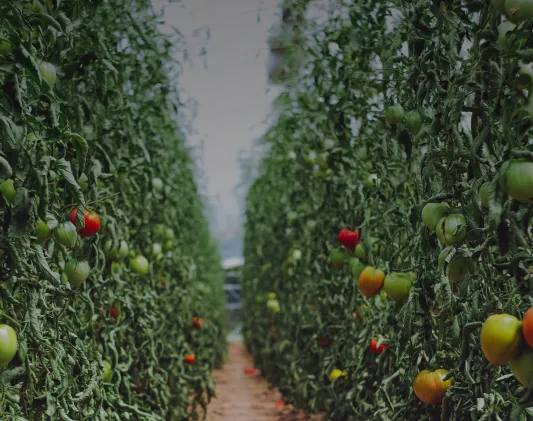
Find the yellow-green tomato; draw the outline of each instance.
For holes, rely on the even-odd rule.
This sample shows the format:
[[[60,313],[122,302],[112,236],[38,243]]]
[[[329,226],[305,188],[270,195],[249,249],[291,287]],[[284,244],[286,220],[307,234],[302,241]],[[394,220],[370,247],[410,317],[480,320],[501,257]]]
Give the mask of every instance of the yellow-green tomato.
[[[267,308],[274,313],[279,313],[280,311],[280,306],[279,302],[275,299],[269,299],[267,302]]]
[[[6,201],[10,203],[10,204],[14,204],[15,203],[16,195],[16,191],[14,187],[14,180],[10,179],[7,180],[0,184],[0,192]]]
[[[137,255],[136,257],[131,260],[130,265],[131,269],[136,273],[143,276],[147,275],[149,271],[149,263],[147,259],[143,256],[141,255]]]
[[[387,295],[394,301],[402,303],[405,303],[408,299],[411,287],[414,280],[412,274],[403,273],[395,272],[390,272],[385,278],[383,288]]]
[[[518,356],[522,343],[522,323],[514,316],[507,314],[494,314],[487,318],[482,327],[481,332],[481,346],[483,354],[490,363],[496,366],[500,366],[506,364]]]
[[[36,239],[37,237],[37,242],[38,244],[42,244],[49,240],[52,236],[53,232],[49,227],[46,222],[38,218],[37,223],[37,227],[35,233]]]
[[[16,354],[18,345],[18,341],[16,333],[14,329],[8,325],[2,324],[0,327],[0,369],[6,366],[9,364]]]
[[[523,203],[529,203],[533,202],[533,163],[527,160],[521,159],[519,160],[512,160],[509,164],[504,176],[505,178],[505,188],[506,192],[511,198]]]

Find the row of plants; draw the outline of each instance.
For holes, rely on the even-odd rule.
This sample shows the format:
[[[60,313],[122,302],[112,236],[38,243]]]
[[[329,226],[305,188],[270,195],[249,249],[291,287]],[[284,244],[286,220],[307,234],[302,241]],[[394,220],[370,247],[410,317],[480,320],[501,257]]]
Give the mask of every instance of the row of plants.
[[[195,182],[195,169],[177,120],[181,106],[176,83],[180,68],[175,58],[180,45],[177,40],[158,33],[159,17],[153,13],[150,0],[0,0],[0,279],[0,420],[196,420],[215,392],[211,371],[223,362],[225,352],[224,279],[217,248],[210,235],[201,198]]]
[[[261,141],[266,152],[247,198],[243,295],[246,314],[244,333],[247,346],[264,375],[284,393],[288,401],[308,411],[323,411],[330,420],[528,420],[533,418],[532,392],[533,370],[531,293],[533,285],[532,225],[533,177],[532,120],[533,5],[529,0],[371,1],[334,0],[325,11],[327,17],[301,23],[300,32],[306,36],[299,55],[304,58],[298,72],[292,74],[277,102],[278,117]]]

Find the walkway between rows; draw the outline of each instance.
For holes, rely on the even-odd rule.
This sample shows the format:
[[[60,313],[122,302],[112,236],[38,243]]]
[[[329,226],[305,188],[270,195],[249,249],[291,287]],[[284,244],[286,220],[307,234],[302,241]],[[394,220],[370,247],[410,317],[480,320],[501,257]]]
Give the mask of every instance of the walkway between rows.
[[[245,374],[246,369],[253,368],[253,363],[244,346],[239,343],[230,343],[228,359],[224,367],[215,373],[217,398],[212,401],[208,408],[207,421],[321,421],[320,417],[307,417],[301,413],[296,413],[291,407],[283,405],[281,395],[276,389],[270,389],[268,384],[257,371],[253,374]]]

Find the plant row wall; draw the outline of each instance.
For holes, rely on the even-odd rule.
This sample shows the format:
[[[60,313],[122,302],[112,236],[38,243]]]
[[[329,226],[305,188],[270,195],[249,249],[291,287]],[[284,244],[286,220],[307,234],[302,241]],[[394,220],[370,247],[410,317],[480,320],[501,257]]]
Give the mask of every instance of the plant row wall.
[[[530,384],[533,373],[531,350],[522,336],[520,321],[533,303],[531,296],[533,166],[531,97],[533,50],[531,1],[366,1],[329,1],[325,19],[310,19],[299,27],[305,59],[276,102],[278,117],[261,141],[266,152],[247,198],[243,295],[246,316],[243,335],[257,365],[294,405],[309,411],[324,411],[328,420],[531,420]],[[430,404],[421,401],[412,386],[420,371],[446,370],[444,394]],[[401,273],[408,288],[371,290],[379,279],[360,272],[370,266],[388,276]],[[485,344],[480,341],[480,329],[494,313],[513,316],[510,327],[491,329],[484,325]],[[339,244],[339,232],[346,228],[359,235],[357,248]],[[492,365],[486,356],[508,352],[508,357]]]
[[[216,245],[210,237],[202,202],[194,178],[195,169],[177,122],[181,104],[175,83],[180,71],[173,40],[158,33],[159,20],[148,0],[0,0],[0,286],[0,404],[0,420],[184,420],[196,417],[215,391],[210,371],[222,362],[225,355],[223,274]]]

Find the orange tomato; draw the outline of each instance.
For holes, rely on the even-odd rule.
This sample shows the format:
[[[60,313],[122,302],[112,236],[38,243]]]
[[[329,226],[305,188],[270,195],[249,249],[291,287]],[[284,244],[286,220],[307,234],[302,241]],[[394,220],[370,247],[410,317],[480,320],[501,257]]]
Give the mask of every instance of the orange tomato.
[[[525,340],[529,346],[529,347],[533,348],[533,307],[531,307],[525,314],[522,321],[522,330]]]
[[[192,325],[193,329],[197,330],[201,328],[201,327],[204,323],[204,320],[201,318],[195,316],[195,317],[192,318]]]
[[[487,318],[482,327],[481,332],[481,347],[484,355],[489,362],[497,367],[505,364],[517,357],[522,343],[521,327],[521,322],[514,316],[507,314],[494,314]]]
[[[189,365],[193,365],[195,363],[196,359],[196,358],[194,354],[186,354],[184,357],[184,362]]]
[[[426,404],[435,405],[440,404],[444,398],[447,390],[452,386],[452,379],[444,381],[444,379],[448,373],[448,371],[443,369],[438,369],[431,373],[429,370],[424,370],[418,373],[413,382],[413,388],[415,393],[420,400]]]
[[[374,268],[375,267],[368,266],[361,273],[359,277],[359,287],[363,295],[367,298],[377,295],[381,290],[384,284],[385,274],[382,270]]]

